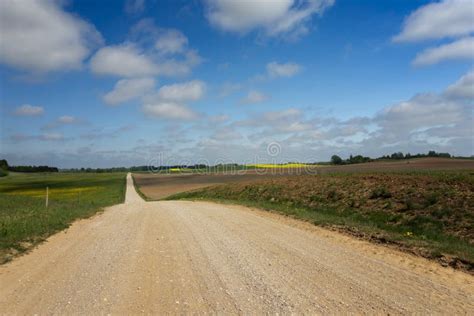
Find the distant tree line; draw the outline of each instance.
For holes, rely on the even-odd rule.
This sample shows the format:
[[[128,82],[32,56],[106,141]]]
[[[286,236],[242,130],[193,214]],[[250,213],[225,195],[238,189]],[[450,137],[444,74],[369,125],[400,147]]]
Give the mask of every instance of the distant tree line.
[[[399,160],[417,158],[435,157],[446,158],[452,158],[451,154],[447,153],[438,153],[434,151],[430,151],[426,154],[418,153],[413,155],[409,153],[404,154],[401,152],[396,152],[389,155],[385,155],[374,159],[360,155],[354,156],[350,155],[349,159],[343,159],[337,155],[333,155],[331,158],[331,163],[336,165],[351,164],[362,163],[380,160]]]
[[[145,166],[147,165],[141,166],[124,167],[104,168],[77,168],[61,169],[61,171],[68,172],[75,172],[98,173],[121,172],[142,172],[155,171],[153,172],[167,171],[171,169],[199,169],[208,168],[208,166],[203,164],[197,164],[193,165],[182,165],[160,166]]]
[[[397,160],[406,159],[417,158],[432,157],[451,158],[451,154],[447,153],[438,153],[434,151],[430,151],[426,154],[416,154],[412,155],[409,153],[404,154],[401,152],[397,152],[390,155],[386,155],[378,158],[376,158],[380,160],[382,159],[386,160],[388,159]]]
[[[0,159],[0,176],[9,174],[8,173],[8,171],[17,172],[23,172],[27,173],[32,172],[59,172],[59,169],[55,167],[45,166],[10,166],[7,161],[8,160],[2,159]]]
[[[120,172],[128,172],[130,168],[122,167],[115,167],[113,168],[75,168],[61,169],[61,172],[65,172],[90,173],[101,173]]]
[[[9,171],[16,172],[30,173],[39,172],[59,172],[59,170],[57,167],[43,166],[9,166],[8,169]]]
[[[331,158],[331,163],[337,165],[350,164],[363,163],[372,161],[374,160],[369,157],[367,157],[360,155],[352,156],[351,154],[350,157],[348,159],[344,160],[339,156],[337,155],[333,155]]]

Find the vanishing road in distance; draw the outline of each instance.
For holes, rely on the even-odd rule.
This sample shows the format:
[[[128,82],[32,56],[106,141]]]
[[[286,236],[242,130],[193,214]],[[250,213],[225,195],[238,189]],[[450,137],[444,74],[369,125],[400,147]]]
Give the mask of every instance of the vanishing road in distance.
[[[239,206],[230,206],[211,203],[178,201],[146,202],[135,192],[130,174],[127,176],[126,203],[107,208],[102,214],[74,223],[67,231],[56,234],[28,254],[0,267],[0,312],[7,314],[67,314],[114,313],[118,314],[157,313],[240,313],[244,314],[265,313],[392,313],[436,313],[451,314],[468,313],[474,311],[474,277],[462,272],[440,266],[436,263],[382,246],[369,243],[268,212],[253,210]]]

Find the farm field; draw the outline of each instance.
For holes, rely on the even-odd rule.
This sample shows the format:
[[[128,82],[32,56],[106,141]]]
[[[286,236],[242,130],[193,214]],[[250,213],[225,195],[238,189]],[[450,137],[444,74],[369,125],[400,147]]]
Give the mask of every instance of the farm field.
[[[285,169],[280,172],[273,172],[257,173],[256,170],[249,170],[239,171],[235,173],[201,173],[163,174],[153,174],[137,173],[133,175],[137,187],[144,198],[151,200],[155,200],[163,198],[176,193],[188,191],[219,184],[228,183],[244,183],[294,174],[297,171],[290,169]]]
[[[38,173],[32,174],[11,173],[6,177],[0,178],[0,262],[8,261],[14,254],[23,252],[52,234],[66,228],[76,219],[89,217],[107,206],[123,202],[125,189],[125,174]],[[45,206],[46,187],[49,187],[49,204],[47,209]]]
[[[247,205],[278,212],[311,222],[318,225],[327,226],[378,242],[391,243],[399,247],[428,257],[446,261],[474,272],[474,174],[468,171],[460,172],[427,171],[414,173],[401,172],[395,173],[326,174],[318,175],[291,176],[245,183],[226,184],[178,194],[166,199],[178,199],[206,200]]]
[[[288,163],[284,164],[251,164],[246,166],[251,168],[270,169],[286,169],[305,168],[313,168],[317,167],[317,165],[313,165],[301,163]]]
[[[423,170],[430,171],[464,170],[474,170],[474,159],[437,158],[417,158],[415,159],[392,161],[377,161],[359,164],[354,164],[335,166],[330,165],[320,170],[321,173],[344,172],[384,172],[391,171],[395,172],[404,171],[419,171]]]
[[[408,162],[380,162],[360,165],[330,166],[318,169],[318,175],[292,175],[293,170],[289,169],[285,172],[260,174],[250,171],[242,175],[215,174],[199,175],[135,175],[136,185],[148,199],[200,199],[239,204],[273,210],[318,224],[347,232],[377,242],[390,243],[402,249],[468,269],[473,269],[474,255],[474,162],[469,160],[439,159],[416,159]]]
[[[335,166],[331,165],[315,165],[293,164],[292,168],[288,167],[282,167],[278,165],[260,165],[261,167],[257,169],[253,168],[246,170],[236,170],[232,172],[212,172],[172,173],[135,173],[133,176],[138,189],[144,198],[150,200],[156,200],[161,199],[173,194],[194,190],[218,184],[233,183],[247,183],[267,179],[271,179],[293,175],[315,174],[385,172],[389,171],[394,172],[425,171],[460,170],[474,170],[474,160],[449,159],[439,158],[423,158],[419,159],[396,161],[390,161],[386,162],[382,161],[359,164]]]

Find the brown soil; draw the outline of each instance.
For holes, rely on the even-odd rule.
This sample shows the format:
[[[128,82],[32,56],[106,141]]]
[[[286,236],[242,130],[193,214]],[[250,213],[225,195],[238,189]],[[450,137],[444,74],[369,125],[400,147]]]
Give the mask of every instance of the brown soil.
[[[291,174],[291,171],[287,171],[281,174],[275,174],[270,172],[269,174],[257,174],[254,170],[238,174],[221,173],[209,174],[179,174],[175,175],[171,174],[134,174],[135,181],[141,192],[148,198],[152,200],[157,200],[169,196],[173,194],[207,187],[213,185],[229,183],[246,183],[283,176]]]
[[[414,229],[426,226],[427,231],[441,232],[464,239],[474,245],[474,176],[459,174],[436,175],[414,174],[397,174],[375,173],[370,175],[362,174],[326,176],[327,175],[305,176],[290,176],[283,178],[246,183],[235,184],[210,188],[203,193],[203,197],[219,198],[233,200],[267,201],[273,203],[293,206],[316,210],[327,208],[339,213],[350,209],[368,218],[377,214],[394,226],[413,226]]]
[[[381,161],[358,164],[336,166],[332,166],[321,169],[321,173],[334,172],[380,172],[391,171],[395,172],[400,171],[412,171],[431,170],[435,171],[446,170],[474,170],[474,160],[466,159],[435,158],[418,158],[416,159],[393,161]]]
[[[385,172],[433,170],[474,170],[474,160],[453,159],[439,158],[422,158],[416,159],[397,161],[375,162],[360,164],[337,166],[329,166],[315,167],[308,170],[300,169],[276,169],[237,171],[232,173],[194,174],[134,174],[135,181],[141,191],[148,199],[155,200],[160,199],[178,193],[202,188],[218,184],[233,183],[248,183],[258,181],[278,178],[289,175],[310,173],[313,174],[366,172]]]

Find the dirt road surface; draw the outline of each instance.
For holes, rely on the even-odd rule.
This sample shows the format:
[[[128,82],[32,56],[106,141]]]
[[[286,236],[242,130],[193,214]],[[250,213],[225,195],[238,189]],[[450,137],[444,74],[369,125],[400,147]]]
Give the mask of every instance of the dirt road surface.
[[[0,314],[76,314],[239,313],[243,314],[280,313],[357,313],[382,314],[422,313],[469,314],[474,310],[474,277],[398,251],[345,236],[273,214],[237,206],[225,206],[211,203],[174,201],[145,203],[135,192],[129,175],[125,203],[108,208],[105,212],[90,219],[77,222],[66,231],[53,236],[30,253],[0,267]]]

